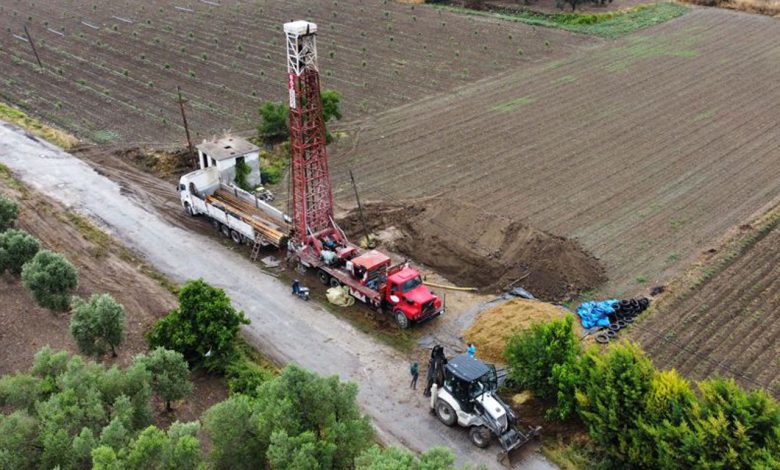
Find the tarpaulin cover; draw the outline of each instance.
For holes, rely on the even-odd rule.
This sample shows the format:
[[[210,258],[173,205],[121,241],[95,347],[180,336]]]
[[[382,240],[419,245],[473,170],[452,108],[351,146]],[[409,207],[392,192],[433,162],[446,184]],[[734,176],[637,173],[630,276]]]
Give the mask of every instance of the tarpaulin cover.
[[[599,301],[594,301],[582,303],[577,309],[577,312],[581,319],[584,328],[589,329],[595,326],[599,326],[604,327],[609,326],[610,322],[608,316],[611,314],[615,313],[615,307],[618,303],[618,299],[609,299],[611,300]]]
[[[344,286],[339,287],[332,287],[327,290],[326,295],[329,302],[335,305],[346,307],[353,305],[355,303],[355,299],[349,293],[348,287]]]

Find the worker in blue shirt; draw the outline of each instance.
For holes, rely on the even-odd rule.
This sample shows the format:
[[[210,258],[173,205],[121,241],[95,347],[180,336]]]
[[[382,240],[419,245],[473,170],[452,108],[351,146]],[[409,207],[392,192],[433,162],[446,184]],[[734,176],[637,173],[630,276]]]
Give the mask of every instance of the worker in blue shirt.
[[[467,352],[468,356],[472,358],[475,358],[476,348],[473,343],[469,343],[468,345]]]

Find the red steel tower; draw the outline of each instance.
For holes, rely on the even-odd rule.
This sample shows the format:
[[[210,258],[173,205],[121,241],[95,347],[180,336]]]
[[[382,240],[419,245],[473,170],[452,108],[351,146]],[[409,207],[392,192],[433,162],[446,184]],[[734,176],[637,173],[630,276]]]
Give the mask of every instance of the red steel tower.
[[[293,232],[291,238],[291,247],[296,253],[314,252],[309,255],[318,256],[322,245],[317,241],[327,237],[339,243],[347,243],[343,233],[334,223],[333,198],[327,156],[325,130],[322,108],[317,61],[316,39],[317,25],[306,21],[297,21],[284,24],[286,38],[290,118],[291,168],[293,220]]]

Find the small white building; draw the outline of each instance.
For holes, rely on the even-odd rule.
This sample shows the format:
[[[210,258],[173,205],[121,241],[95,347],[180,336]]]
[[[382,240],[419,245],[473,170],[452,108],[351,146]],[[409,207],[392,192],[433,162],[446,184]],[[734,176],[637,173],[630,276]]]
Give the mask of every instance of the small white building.
[[[253,188],[261,183],[259,152],[259,147],[242,138],[229,136],[213,141],[206,141],[196,146],[198,153],[198,158],[200,169],[216,166],[219,172],[221,181],[227,184],[233,184],[235,177],[235,169],[237,162],[242,161],[250,167],[251,171],[245,180]]]

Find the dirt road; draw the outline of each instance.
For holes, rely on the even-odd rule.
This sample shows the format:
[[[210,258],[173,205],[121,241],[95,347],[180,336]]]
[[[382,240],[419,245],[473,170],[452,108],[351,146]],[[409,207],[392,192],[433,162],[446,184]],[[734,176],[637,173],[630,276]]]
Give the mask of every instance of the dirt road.
[[[459,461],[485,465],[489,468],[502,468],[496,461],[497,446],[482,451],[470,444],[463,430],[445,428],[428,414],[421,394],[408,391],[405,387],[407,376],[406,358],[391,349],[376,342],[312,303],[304,303],[288,295],[286,287],[264,273],[244,258],[201,235],[186,231],[165,221],[151,208],[124,195],[120,187],[78,159],[7,124],[0,127],[0,162],[8,166],[20,179],[68,207],[94,219],[113,235],[148,258],[157,268],[177,281],[200,277],[224,289],[237,307],[243,309],[252,321],[245,331],[258,349],[272,359],[281,363],[294,362],[321,374],[334,374],[357,383],[360,387],[359,400],[362,407],[372,418],[380,437],[385,443],[404,446],[417,451],[443,445],[453,449]],[[533,469],[556,468],[537,454],[533,453],[516,464],[516,468]]]

